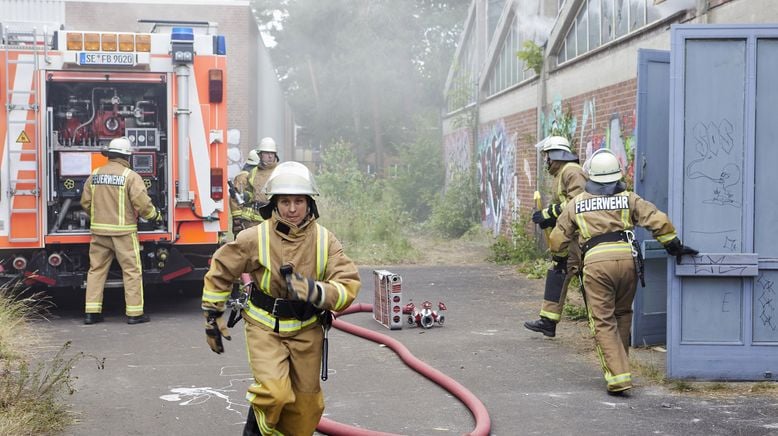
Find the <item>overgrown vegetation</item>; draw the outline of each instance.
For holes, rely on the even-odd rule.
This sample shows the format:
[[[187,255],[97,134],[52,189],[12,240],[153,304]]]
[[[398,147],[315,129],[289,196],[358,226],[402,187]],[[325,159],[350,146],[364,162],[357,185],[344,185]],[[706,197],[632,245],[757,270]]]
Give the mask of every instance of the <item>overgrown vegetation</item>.
[[[543,269],[541,263],[536,261],[542,257],[543,253],[538,247],[534,237],[527,230],[529,221],[529,217],[522,217],[511,222],[509,236],[502,235],[498,236],[496,241],[491,248],[492,253],[489,260],[502,264],[525,264],[530,263],[533,270],[538,269]],[[545,271],[543,271],[541,276],[545,276]]]
[[[46,303],[36,295],[24,297],[24,291],[17,282],[0,286],[0,434],[49,434],[59,432],[73,422],[73,416],[68,412],[66,403],[61,399],[76,392],[73,386],[75,378],[71,373],[73,366],[86,356],[82,353],[69,353],[70,342],[65,343],[53,358],[30,363],[38,357],[31,354],[32,346],[40,340],[28,326],[30,321],[36,317],[42,316],[46,309]],[[100,369],[103,367],[103,360],[95,358]]]
[[[525,40],[522,46],[522,49],[517,52],[517,57],[524,62],[527,67],[531,69],[537,74],[541,73],[543,65],[543,51],[541,47],[532,40]]]
[[[450,238],[459,238],[478,223],[479,212],[478,205],[478,193],[473,172],[469,171],[466,172],[455,172],[444,193],[432,203],[432,212],[429,223],[432,230],[442,236]]]

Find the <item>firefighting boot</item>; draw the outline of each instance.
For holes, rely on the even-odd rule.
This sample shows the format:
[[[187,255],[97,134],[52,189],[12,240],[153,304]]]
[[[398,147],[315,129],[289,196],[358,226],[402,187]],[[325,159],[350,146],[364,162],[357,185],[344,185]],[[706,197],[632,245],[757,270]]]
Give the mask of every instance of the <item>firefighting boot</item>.
[[[258,423],[252,405],[249,405],[249,410],[247,420],[243,430],[243,436],[261,436],[261,434],[258,427]]]
[[[148,315],[144,314],[143,315],[135,316],[128,316],[127,321],[127,323],[132,325],[134,324],[145,323],[150,321],[150,319]]]
[[[532,321],[528,321],[524,323],[524,327],[532,331],[541,333],[545,336],[550,337],[555,337],[556,324],[555,322],[547,318],[541,316],[538,320]]]
[[[86,313],[84,319],[84,324],[89,325],[101,322],[103,322],[103,317],[101,313]]]

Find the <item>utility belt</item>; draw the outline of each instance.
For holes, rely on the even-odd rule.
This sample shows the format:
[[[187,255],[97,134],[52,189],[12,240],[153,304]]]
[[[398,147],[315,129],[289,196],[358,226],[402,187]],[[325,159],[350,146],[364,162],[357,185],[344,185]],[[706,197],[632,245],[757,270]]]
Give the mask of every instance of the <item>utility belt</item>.
[[[264,310],[277,318],[292,318],[300,321],[304,321],[309,319],[313,316],[318,314],[322,311],[311,304],[304,301],[275,298],[266,294],[252,285],[252,289],[250,295],[250,300],[253,305]]]
[[[595,236],[586,241],[581,248],[581,259],[585,259],[586,253],[593,248],[601,243],[616,242],[626,242],[630,244],[632,249],[632,256],[634,260],[637,274],[640,280],[641,286],[645,288],[644,271],[644,260],[640,249],[639,242],[635,237],[634,233],[630,230],[626,230],[607,233]]]

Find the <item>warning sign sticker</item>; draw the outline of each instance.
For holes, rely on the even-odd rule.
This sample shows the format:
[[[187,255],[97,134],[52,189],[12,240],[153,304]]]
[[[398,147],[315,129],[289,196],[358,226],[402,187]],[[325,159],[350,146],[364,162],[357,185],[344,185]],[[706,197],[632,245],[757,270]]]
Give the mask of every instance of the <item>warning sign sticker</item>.
[[[31,141],[29,137],[24,130],[22,130],[16,140],[17,143],[30,143]]]

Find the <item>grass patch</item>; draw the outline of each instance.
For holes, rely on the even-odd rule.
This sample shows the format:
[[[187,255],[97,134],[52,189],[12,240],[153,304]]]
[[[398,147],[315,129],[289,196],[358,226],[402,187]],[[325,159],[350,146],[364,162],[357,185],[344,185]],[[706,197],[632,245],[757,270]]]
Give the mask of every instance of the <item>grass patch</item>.
[[[586,307],[583,305],[573,304],[569,303],[565,303],[562,314],[566,319],[574,321],[583,320],[588,320],[588,315]]]
[[[778,388],[778,384],[775,382],[759,382],[754,384],[750,387],[749,392],[754,393],[768,393],[775,392]]]
[[[75,392],[73,385],[75,378],[70,373],[75,364],[86,356],[82,353],[69,353],[70,342],[65,343],[53,358],[39,361],[35,364],[29,363],[36,357],[31,353],[32,347],[40,342],[38,336],[29,326],[29,322],[36,317],[44,317],[48,306],[47,300],[40,298],[40,294],[28,295],[17,281],[0,286],[0,434],[50,434],[60,432],[73,422],[73,418],[62,398]],[[104,360],[95,358],[99,369],[103,368]]]
[[[518,269],[519,272],[525,274],[527,278],[534,279],[543,279],[546,277],[547,271],[551,266],[551,261],[543,258],[539,258],[537,259],[533,259],[519,264]]]
[[[689,393],[697,391],[697,388],[691,383],[686,381],[680,380],[675,380],[670,383],[670,389],[673,391],[685,393]]]

